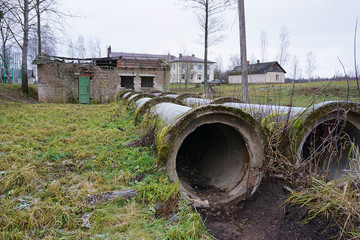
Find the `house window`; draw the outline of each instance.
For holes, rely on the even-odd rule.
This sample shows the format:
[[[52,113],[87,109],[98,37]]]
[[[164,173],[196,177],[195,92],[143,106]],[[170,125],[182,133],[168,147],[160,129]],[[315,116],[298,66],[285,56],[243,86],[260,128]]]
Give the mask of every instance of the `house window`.
[[[192,73],[190,76],[190,79],[193,79],[194,77],[194,75]]]
[[[185,74],[182,74],[181,77],[181,79],[185,79]]]
[[[202,75],[197,75],[197,79],[200,80],[202,80]]]
[[[191,64],[191,70],[195,69],[194,68],[194,64]]]
[[[197,65],[197,68],[199,71],[202,70],[202,65]]]
[[[141,87],[145,87],[152,88],[154,84],[154,77],[141,77]]]
[[[279,81],[279,75],[277,73],[276,77],[276,81]]]
[[[185,64],[182,64],[182,69],[185,70]]]
[[[210,65],[207,65],[207,69],[210,70]]]

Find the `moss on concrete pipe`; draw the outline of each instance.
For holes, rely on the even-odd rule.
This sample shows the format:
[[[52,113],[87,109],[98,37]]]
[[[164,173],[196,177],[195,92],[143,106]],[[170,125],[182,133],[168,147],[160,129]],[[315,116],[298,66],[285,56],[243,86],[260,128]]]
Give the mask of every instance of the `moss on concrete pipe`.
[[[210,104],[212,100],[208,99],[201,98],[187,97],[189,98],[184,98],[183,100],[184,104],[190,107],[196,107]]]
[[[352,102],[337,102],[325,102],[317,104],[310,108],[305,108],[249,104],[227,103],[223,105],[245,110],[253,116],[259,121],[268,126],[274,123],[281,123],[288,120],[290,126],[281,145],[283,152],[299,166],[307,162],[311,161],[313,165],[317,165],[316,169],[329,179],[334,179],[343,176],[346,172],[350,171],[349,162],[349,158],[353,152],[351,152],[354,147],[360,148],[360,105]]]
[[[150,110],[150,108],[160,103],[168,102],[169,103],[174,103],[180,105],[184,105],[183,102],[175,98],[169,97],[155,97],[153,98],[142,98],[138,99],[135,103],[135,124],[139,123],[140,120],[142,116]]]
[[[265,160],[265,146],[267,142],[265,132],[253,117],[239,109],[216,105],[203,106],[193,109],[189,107],[170,103],[160,103],[150,108],[151,116],[157,116],[161,123],[158,129],[156,145],[157,149],[157,163],[158,167],[166,166],[167,171],[171,179],[178,182],[180,191],[183,197],[187,199],[196,206],[208,207],[242,200],[252,195],[260,183],[262,176],[262,167]]]

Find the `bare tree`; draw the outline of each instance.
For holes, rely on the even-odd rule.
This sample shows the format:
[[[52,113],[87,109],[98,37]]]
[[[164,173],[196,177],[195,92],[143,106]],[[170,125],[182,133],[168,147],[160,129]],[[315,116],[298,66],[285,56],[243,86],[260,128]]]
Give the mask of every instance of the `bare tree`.
[[[42,40],[46,34],[51,33],[49,25],[48,23],[42,24],[45,17],[45,13],[52,16],[52,18],[48,17],[47,20],[54,20],[54,15],[58,14],[55,6],[56,0],[3,0],[0,4],[0,8],[4,10],[5,16],[4,21],[7,26],[11,25],[14,27],[9,28],[14,40],[22,51],[22,67],[21,71],[22,79],[22,92],[28,93],[28,78],[27,74],[29,51],[29,43],[30,41],[37,45],[38,54],[41,54],[44,45]],[[45,31],[40,30],[45,26]],[[51,30],[54,24],[51,24]]]
[[[360,92],[359,79],[358,74],[357,57],[357,53],[356,55],[357,50],[356,49],[357,35],[358,19],[356,19],[355,29],[354,38],[354,57],[355,73],[355,78],[357,83],[358,93],[360,97]]]
[[[266,54],[267,50],[268,42],[267,34],[265,30],[263,30],[261,31],[260,40],[260,44],[261,58],[261,62],[265,62],[266,60]]]
[[[217,59],[216,57],[216,64],[214,70],[214,78],[216,79],[220,79],[225,80],[227,78],[226,74],[224,70],[222,57],[220,55]]]
[[[207,95],[211,94],[211,89],[208,83],[208,67],[207,69],[208,61],[208,48],[220,42],[224,39],[224,35],[220,33],[224,28],[224,24],[220,15],[231,4],[231,0],[184,0],[187,7],[193,9],[196,15],[202,31],[201,37],[203,37],[204,53],[204,90]]]
[[[13,46],[13,41],[10,29],[11,26],[7,26],[0,18],[0,33],[1,49],[0,53],[1,67],[1,74],[2,78],[1,81],[8,83],[9,70],[10,58],[11,50]]]
[[[298,67],[299,63],[297,56],[295,56],[297,55],[293,56],[293,79],[295,80],[297,76]]]
[[[99,38],[97,37],[90,37],[87,43],[87,47],[90,51],[92,59],[93,58],[100,58],[101,56],[101,43]]]
[[[240,54],[234,54],[230,56],[229,62],[229,66],[230,70],[232,70],[236,67],[241,65],[240,56]]]
[[[35,39],[37,40],[37,55],[47,54],[49,55],[55,52],[57,39],[56,35],[63,30],[63,26],[65,25],[64,20],[66,16],[72,16],[62,12],[57,9],[59,9],[58,5],[58,0],[35,0],[36,29]],[[49,47],[55,48],[54,50],[50,50]]]
[[[81,35],[80,35],[77,40],[75,44],[75,52],[77,56],[75,57],[81,58],[85,58],[86,54],[85,43],[84,37]]]
[[[316,59],[314,54],[311,51],[307,53],[306,62],[306,70],[308,77],[308,78],[309,83],[311,79],[314,71],[316,68]]]
[[[196,72],[195,70],[195,66],[193,58],[195,58],[192,56],[187,56],[183,57],[183,62],[181,66],[181,71],[182,75],[181,78],[183,78],[185,82],[185,89],[189,88],[188,87],[188,83],[194,78]]]
[[[4,21],[7,27],[8,26],[13,38],[19,47],[22,51],[21,77],[22,80],[21,89],[23,93],[28,94],[28,58],[29,36],[30,30],[33,25],[34,15],[31,14],[31,11],[35,8],[33,0],[5,0],[1,3],[0,8],[6,10],[4,11],[5,15]],[[10,25],[15,26],[11,29]]]
[[[290,44],[289,33],[288,29],[286,27],[282,27],[281,30],[281,32],[279,36],[280,42],[278,57],[279,61],[279,64],[285,66],[287,63],[290,56],[289,49]]]
[[[242,96],[244,104],[249,102],[248,89],[248,68],[247,59],[246,42],[246,38],[245,19],[245,15],[244,0],[238,0],[238,8],[239,22],[240,42],[240,47],[241,63],[242,69],[241,67],[242,88]]]

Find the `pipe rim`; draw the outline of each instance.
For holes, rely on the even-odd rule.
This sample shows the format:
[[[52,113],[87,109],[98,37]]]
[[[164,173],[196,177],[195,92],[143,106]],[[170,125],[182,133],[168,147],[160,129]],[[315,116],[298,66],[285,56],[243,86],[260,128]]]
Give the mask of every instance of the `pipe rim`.
[[[198,199],[202,201],[208,200],[210,205],[204,204],[201,206],[206,207],[240,201],[245,199],[253,194],[259,185],[262,178],[262,167],[266,158],[266,149],[267,137],[260,125],[256,122],[254,118],[239,109],[230,108],[220,105],[209,105],[190,110],[178,118],[172,123],[165,127],[162,132],[163,138],[160,145],[164,146],[170,143],[171,147],[158,149],[158,167],[166,163],[168,173],[170,178],[179,184],[179,189],[182,195],[189,200]],[[235,185],[232,189],[223,194],[219,200],[212,200],[207,199],[202,196],[198,196],[196,191],[185,184],[179,178],[176,165],[177,161],[177,154],[185,138],[199,127],[213,123],[223,124],[232,128],[243,138],[249,155],[249,159],[243,175],[239,181]],[[195,121],[188,119],[195,119]]]
[[[180,105],[185,106],[183,102],[175,98],[167,97],[153,97],[147,101],[141,106],[137,108],[136,109],[134,119],[135,124],[140,122],[141,115],[142,116],[152,107],[160,103],[164,103],[167,102],[176,104]]]
[[[301,121],[297,127],[295,121],[295,126],[292,127],[290,136],[293,136],[293,148],[296,154],[295,164],[298,168],[304,161],[303,157],[305,144],[311,133],[325,124],[332,121],[345,121],[345,124],[349,123],[355,127],[357,131],[355,135],[360,133],[360,106],[358,103],[350,102],[324,102],[314,106],[314,108],[311,112],[310,109],[306,112],[296,121]],[[346,134],[348,132],[344,131]]]

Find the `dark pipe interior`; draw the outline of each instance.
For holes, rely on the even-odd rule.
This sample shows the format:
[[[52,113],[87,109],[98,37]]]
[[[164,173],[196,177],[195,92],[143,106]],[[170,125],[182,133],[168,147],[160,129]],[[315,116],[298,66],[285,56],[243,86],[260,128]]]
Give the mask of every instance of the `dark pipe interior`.
[[[176,169],[179,179],[184,186],[193,191],[197,191],[197,194],[204,194],[206,195],[210,193],[219,197],[224,193],[234,188],[241,180],[245,173],[247,164],[249,161],[249,154],[244,140],[241,134],[234,128],[224,124],[218,123],[201,125],[185,138],[177,154],[176,163]]]
[[[360,130],[354,125],[348,121],[346,121],[344,126],[344,121],[336,120],[331,120],[320,124],[310,133],[305,142],[302,149],[302,161],[309,162],[313,172],[315,172],[324,176],[328,179],[336,179],[342,176],[350,169],[349,164],[349,154],[352,142],[356,147],[360,147]],[[350,158],[354,156],[350,156]]]

